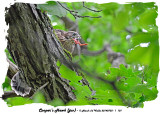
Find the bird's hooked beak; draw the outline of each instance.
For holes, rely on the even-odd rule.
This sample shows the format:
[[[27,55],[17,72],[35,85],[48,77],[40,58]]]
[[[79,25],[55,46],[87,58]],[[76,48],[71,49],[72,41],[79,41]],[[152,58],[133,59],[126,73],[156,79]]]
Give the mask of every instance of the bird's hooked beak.
[[[79,37],[78,38],[74,38],[72,39],[76,42],[79,42],[81,38]]]
[[[79,36],[75,36],[77,37],[73,36],[72,39],[72,41],[73,39],[76,45],[78,41],[79,43],[79,40],[82,38]]]
[[[72,36],[72,39],[78,40],[77,41],[81,39],[81,37],[79,36]]]

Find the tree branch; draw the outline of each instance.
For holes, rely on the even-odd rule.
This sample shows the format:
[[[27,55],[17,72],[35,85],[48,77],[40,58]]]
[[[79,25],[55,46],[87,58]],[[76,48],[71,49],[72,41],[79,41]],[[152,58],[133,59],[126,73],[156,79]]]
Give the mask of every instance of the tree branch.
[[[96,17],[90,16],[84,16],[78,15],[78,12],[76,11],[71,10],[62,5],[61,3],[57,1],[58,4],[66,10],[70,12],[70,14],[72,14],[76,20],[77,16],[79,18],[87,18],[85,17],[94,18],[101,18],[101,16],[94,16]]]
[[[75,31],[79,33],[78,24],[67,17],[61,17],[60,19],[64,22],[65,26],[65,28],[69,30],[70,31]]]
[[[7,58],[7,62],[9,63],[9,67],[7,73],[7,75],[11,80],[12,78],[18,71],[18,67]]]
[[[83,7],[94,12],[101,12],[103,10],[94,10],[89,8],[85,6],[84,2],[81,3],[83,3]]]
[[[2,99],[4,99],[4,100],[8,98],[16,97],[20,97],[22,96],[18,95],[12,90],[13,91],[5,91],[3,95],[2,94]]]

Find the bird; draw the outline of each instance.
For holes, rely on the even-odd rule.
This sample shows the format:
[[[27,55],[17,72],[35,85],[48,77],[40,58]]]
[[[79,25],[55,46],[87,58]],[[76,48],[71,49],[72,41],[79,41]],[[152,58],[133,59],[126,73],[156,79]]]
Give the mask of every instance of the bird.
[[[80,34],[74,31],[66,31],[58,29],[55,29],[55,33],[58,38],[60,41],[64,49],[65,49],[71,53],[73,55],[78,55],[79,52],[77,51],[80,51],[80,47],[83,46],[87,45],[89,44],[83,43],[83,44],[80,42],[81,38],[81,36],[79,35]]]

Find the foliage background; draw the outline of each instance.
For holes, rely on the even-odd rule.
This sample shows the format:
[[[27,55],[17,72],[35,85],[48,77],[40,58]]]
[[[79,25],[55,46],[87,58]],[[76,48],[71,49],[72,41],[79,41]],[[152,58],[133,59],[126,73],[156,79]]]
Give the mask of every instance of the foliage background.
[[[48,104],[55,106],[72,105],[91,105],[95,104],[102,105],[118,105],[136,107],[143,107],[143,102],[148,101],[154,100],[157,96],[158,91],[157,88],[157,80],[159,69],[159,55],[158,32],[158,28],[156,24],[157,11],[157,7],[154,2],[146,3],[130,3],[126,4],[110,3],[101,4],[91,3],[86,3],[87,7],[98,10],[98,9],[102,9],[103,11],[96,13],[88,10],[83,7],[82,3],[64,3],[64,5],[73,10],[78,11],[79,15],[102,16],[101,18],[80,18],[76,19],[80,32],[81,37],[89,44],[88,47],[89,50],[93,51],[101,49],[105,43],[109,43],[115,52],[119,52],[125,55],[126,61],[128,68],[126,68],[122,65],[120,65],[120,68],[112,68],[110,63],[107,60],[107,54],[106,52],[98,56],[93,56],[95,57],[81,55],[80,66],[88,70],[86,71],[91,72],[106,79],[106,80],[114,82],[115,87],[116,86],[117,90],[110,84],[90,77],[85,74],[85,76],[89,82],[91,87],[96,93],[94,96],[87,86],[83,86],[81,83],[77,82],[83,78],[78,76],[74,72],[62,65],[60,67],[60,72],[64,78],[70,80],[70,84],[75,88],[74,92],[77,96],[77,100],[65,104],[59,99],[54,100]],[[64,25],[64,24],[57,16],[66,16],[72,20],[75,21],[74,17],[55,2],[48,2],[46,5],[38,5],[42,11],[47,11],[54,29],[58,29],[67,30]],[[29,103],[46,103],[42,94],[37,92],[33,99],[17,97],[18,98],[8,98],[6,101],[9,106],[21,105]],[[10,84],[10,80],[6,77],[3,87],[4,91],[8,91],[11,90]],[[8,58],[13,61],[7,50],[5,50]],[[79,57],[74,57],[75,62]]]

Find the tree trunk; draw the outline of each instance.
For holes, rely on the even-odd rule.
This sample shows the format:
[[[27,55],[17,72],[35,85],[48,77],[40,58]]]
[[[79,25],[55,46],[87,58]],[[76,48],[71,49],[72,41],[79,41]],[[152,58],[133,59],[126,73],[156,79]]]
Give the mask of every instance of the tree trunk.
[[[50,21],[46,14],[41,12],[41,11],[36,8],[36,5],[30,4],[21,3],[17,3],[11,6],[6,14],[6,20],[7,24],[9,24],[8,36],[7,37],[8,43],[7,47],[13,59],[18,67],[19,71],[19,77],[21,81],[26,83],[30,88],[31,86],[32,91],[35,92],[45,84],[47,83],[47,85],[41,89],[47,101],[54,100],[52,99],[59,98],[61,99],[66,103],[71,100],[75,100],[75,96],[73,92],[72,91],[72,87],[69,85],[67,80],[62,78],[60,75],[56,62],[58,60],[62,62],[67,66],[73,70],[75,69],[69,64],[69,60],[67,60],[65,56],[62,48],[59,42],[55,36],[53,32],[53,29],[50,23]]]

